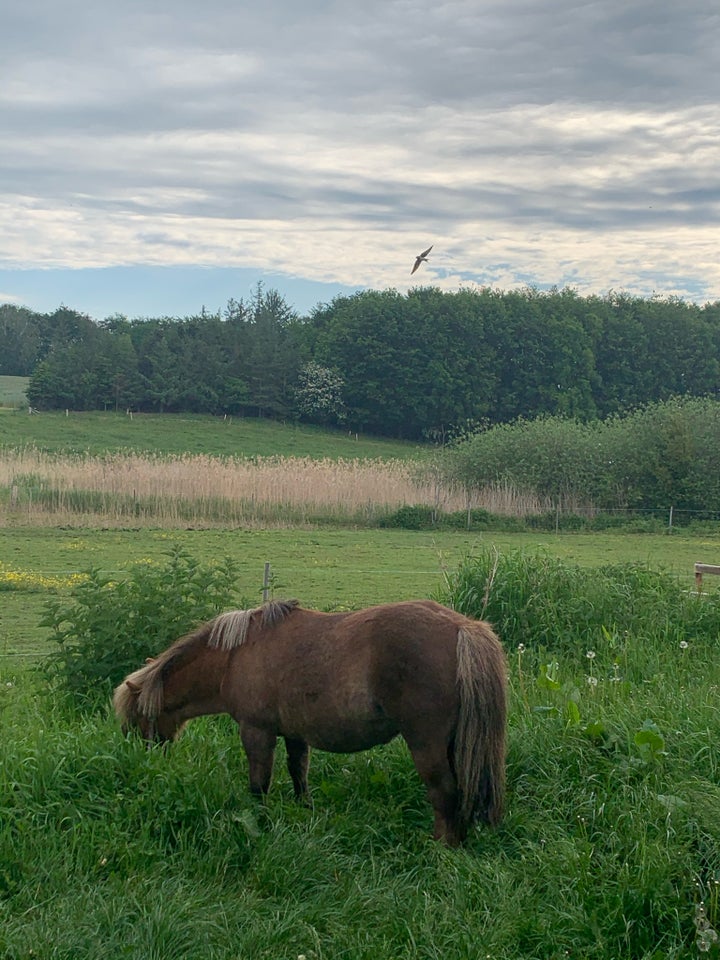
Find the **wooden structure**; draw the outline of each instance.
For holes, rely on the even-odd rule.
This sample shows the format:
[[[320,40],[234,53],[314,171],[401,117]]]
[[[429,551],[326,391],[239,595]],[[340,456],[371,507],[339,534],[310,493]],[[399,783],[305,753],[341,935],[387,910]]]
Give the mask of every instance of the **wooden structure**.
[[[702,588],[702,583],[703,575],[707,574],[714,575],[720,575],[720,565],[715,565],[696,562],[694,565],[696,587],[699,593]]]

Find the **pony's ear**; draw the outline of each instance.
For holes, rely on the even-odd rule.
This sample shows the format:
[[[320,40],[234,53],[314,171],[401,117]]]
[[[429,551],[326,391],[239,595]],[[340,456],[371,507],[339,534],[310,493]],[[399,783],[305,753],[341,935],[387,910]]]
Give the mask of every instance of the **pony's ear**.
[[[139,685],[129,680],[126,680],[126,684],[130,690],[134,693],[139,693],[141,689]]]
[[[145,659],[145,663],[148,664],[155,662],[156,658],[152,657],[148,657]]]

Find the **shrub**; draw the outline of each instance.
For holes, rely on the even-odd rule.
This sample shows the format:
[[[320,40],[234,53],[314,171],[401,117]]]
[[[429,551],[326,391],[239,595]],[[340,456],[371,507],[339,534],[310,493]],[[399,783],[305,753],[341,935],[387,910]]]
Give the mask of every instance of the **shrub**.
[[[424,505],[405,505],[379,520],[379,526],[385,528],[396,528],[412,530],[426,529],[435,525],[436,515],[434,508]]]
[[[629,505],[647,509],[671,505],[682,510],[719,510],[720,503],[720,402],[698,398],[674,398],[661,403],[650,404],[622,418],[606,421],[606,439],[614,482],[625,489]]]
[[[444,463],[444,476],[468,490],[478,490],[489,484],[508,483],[529,495],[547,499],[564,508],[579,504],[591,504],[607,509],[667,510],[670,506],[684,511],[720,511],[720,403],[714,399],[681,397],[647,405],[624,416],[614,416],[587,424],[558,417],[542,417],[498,425],[450,448]]]
[[[487,550],[477,556],[466,558],[435,598],[471,617],[488,619],[495,627],[509,650],[519,644],[558,651],[579,651],[623,646],[628,637],[637,636],[677,643],[690,640],[716,644],[720,629],[720,595],[701,599],[680,589],[677,579],[669,573],[652,569],[642,564],[628,563],[592,568],[577,566],[544,554],[529,554],[518,551],[501,554]]]
[[[115,580],[97,570],[88,571],[85,579],[74,587],[69,598],[52,598],[46,605],[47,612],[40,624],[51,629],[51,639],[56,645],[41,667],[50,680],[77,705],[91,706],[106,699],[110,691],[130,672],[139,667],[147,656],[156,654],[199,623],[209,619],[232,604],[237,576],[237,564],[229,558],[204,566],[179,547],[169,553],[167,563],[161,566],[149,563],[136,563],[127,579]]]
[[[588,520],[587,529],[594,531],[604,531],[624,528],[635,518],[630,518],[624,514],[600,513]]]
[[[529,515],[525,518],[528,529],[547,530],[558,530],[574,532],[585,530],[588,524],[587,518],[577,514],[569,513],[559,513],[556,511],[548,511],[542,514]]]
[[[493,525],[493,521],[497,519],[487,510],[480,508],[476,508],[469,510],[454,511],[443,516],[443,524],[451,529],[483,530],[490,529]]]
[[[598,441],[601,428],[599,424],[585,424],[559,417],[541,417],[535,420],[519,420],[509,424],[501,424],[475,436],[451,449],[446,466],[449,477],[469,489],[480,489],[487,484],[508,482],[516,487],[559,502],[581,495],[594,495],[595,479],[602,469],[602,450]]]

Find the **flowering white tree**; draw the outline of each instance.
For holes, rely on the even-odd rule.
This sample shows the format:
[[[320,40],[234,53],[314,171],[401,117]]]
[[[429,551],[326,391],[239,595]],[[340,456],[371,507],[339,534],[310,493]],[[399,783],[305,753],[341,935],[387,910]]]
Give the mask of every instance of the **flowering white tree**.
[[[346,415],[342,394],[344,380],[339,374],[315,361],[309,361],[300,371],[295,394],[297,409],[302,417],[320,424],[341,423]]]

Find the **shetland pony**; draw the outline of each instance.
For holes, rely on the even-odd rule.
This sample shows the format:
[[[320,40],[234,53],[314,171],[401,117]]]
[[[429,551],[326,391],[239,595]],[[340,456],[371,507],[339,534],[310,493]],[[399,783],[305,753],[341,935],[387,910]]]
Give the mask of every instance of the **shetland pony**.
[[[506,660],[500,643],[488,623],[471,620],[432,601],[409,601],[385,604],[353,612],[324,613],[303,608],[295,601],[271,601],[256,609],[226,612],[173,643],[168,649],[129,676],[114,690],[114,708],[125,730],[137,729],[149,743],[172,740],[188,720],[199,715],[227,713],[237,721],[249,766],[250,790],[264,795],[270,786],[277,736],[285,738],[288,768],[297,798],[307,798],[309,747],[344,753],[364,750],[400,735],[407,744],[434,811],[434,837],[454,847],[465,839],[470,824],[478,818],[494,826],[502,818],[504,803],[507,681]]]

